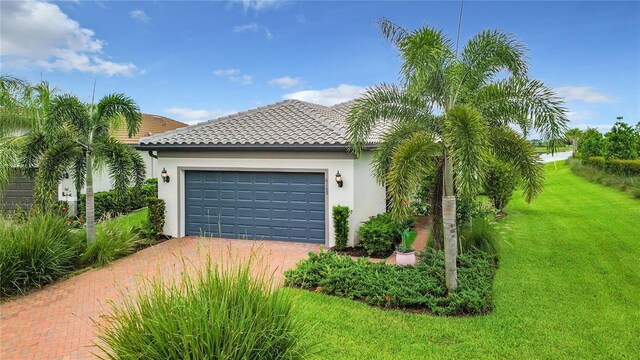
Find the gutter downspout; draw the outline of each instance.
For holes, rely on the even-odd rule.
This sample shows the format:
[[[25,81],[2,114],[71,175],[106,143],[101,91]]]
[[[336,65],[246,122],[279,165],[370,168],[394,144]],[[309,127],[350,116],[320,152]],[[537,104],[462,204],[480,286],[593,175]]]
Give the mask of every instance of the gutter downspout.
[[[154,166],[154,159],[158,160],[158,156],[153,153],[153,150],[149,150],[148,153],[148,155],[152,158],[151,165],[151,177],[154,178],[155,171]]]

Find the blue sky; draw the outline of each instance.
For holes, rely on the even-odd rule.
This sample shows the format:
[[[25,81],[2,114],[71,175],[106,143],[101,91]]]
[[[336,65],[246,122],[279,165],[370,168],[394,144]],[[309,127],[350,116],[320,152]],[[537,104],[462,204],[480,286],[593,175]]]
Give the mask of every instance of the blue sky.
[[[1,71],[33,81],[46,80],[65,92],[70,92],[89,100],[95,79],[97,96],[113,92],[123,92],[133,97],[144,112],[163,115],[187,122],[196,122],[290,98],[330,104],[355,97],[366,87],[382,82],[397,82],[400,63],[395,50],[380,37],[374,21],[383,16],[409,29],[426,24],[441,29],[455,39],[460,2],[295,2],[252,0],[229,2],[178,2],[156,1],[122,2],[20,2],[2,1],[0,43]],[[640,2],[486,2],[466,1],[464,7],[461,44],[482,29],[499,28],[512,33],[527,45],[532,76],[555,88],[566,100],[573,127],[597,126],[605,130],[620,116],[633,125],[640,120]]]

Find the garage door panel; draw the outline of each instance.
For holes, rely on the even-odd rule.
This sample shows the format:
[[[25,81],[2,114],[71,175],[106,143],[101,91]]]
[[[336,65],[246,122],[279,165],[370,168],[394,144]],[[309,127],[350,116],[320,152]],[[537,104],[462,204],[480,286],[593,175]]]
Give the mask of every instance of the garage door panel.
[[[185,176],[186,212],[186,234],[197,235],[197,230],[204,227],[205,218],[203,209],[208,209],[216,223],[216,229],[212,229],[215,236],[238,238],[313,242],[323,243],[325,239],[325,212],[324,173],[248,172],[197,171],[187,171]],[[222,227],[222,234],[218,234],[217,226],[218,218]]]

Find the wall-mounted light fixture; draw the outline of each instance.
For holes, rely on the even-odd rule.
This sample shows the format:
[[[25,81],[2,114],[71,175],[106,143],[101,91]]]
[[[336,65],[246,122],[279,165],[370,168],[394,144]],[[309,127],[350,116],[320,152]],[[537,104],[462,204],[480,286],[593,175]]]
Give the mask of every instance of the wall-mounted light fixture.
[[[343,180],[341,175],[339,171],[338,170],[335,176],[336,183],[338,184],[338,187],[342,188],[343,186]]]
[[[170,181],[170,177],[168,173],[164,167],[163,170],[161,172],[161,177],[163,182],[165,183],[169,183]]]
[[[69,174],[66,170],[64,173],[63,171],[63,175],[62,173],[64,179],[69,179]]]

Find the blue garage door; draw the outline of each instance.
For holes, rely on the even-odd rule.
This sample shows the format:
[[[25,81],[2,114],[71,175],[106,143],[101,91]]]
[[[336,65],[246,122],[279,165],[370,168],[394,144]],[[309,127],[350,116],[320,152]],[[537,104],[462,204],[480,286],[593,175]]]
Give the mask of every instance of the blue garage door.
[[[321,243],[325,243],[325,185],[324,174],[320,173],[252,172],[212,171],[185,171],[185,223],[187,235],[197,235],[255,240],[274,240]]]

